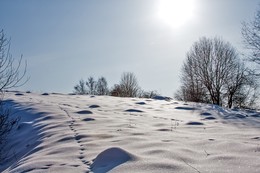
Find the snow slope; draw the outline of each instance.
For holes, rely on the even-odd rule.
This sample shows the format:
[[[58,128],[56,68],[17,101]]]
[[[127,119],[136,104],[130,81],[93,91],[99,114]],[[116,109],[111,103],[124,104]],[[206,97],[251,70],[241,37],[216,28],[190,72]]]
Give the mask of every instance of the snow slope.
[[[93,172],[97,173],[108,172],[145,172],[149,173],[156,172],[201,172],[226,173],[231,172],[242,173],[246,172],[255,173],[260,173],[260,113],[234,110],[226,110],[216,106],[200,104],[148,99],[128,98],[120,98],[105,96],[85,96],[54,94],[44,94],[9,92],[6,96],[5,106],[11,108],[15,116],[21,117],[18,127],[13,130],[9,143],[4,147],[9,156],[0,166],[0,172]]]

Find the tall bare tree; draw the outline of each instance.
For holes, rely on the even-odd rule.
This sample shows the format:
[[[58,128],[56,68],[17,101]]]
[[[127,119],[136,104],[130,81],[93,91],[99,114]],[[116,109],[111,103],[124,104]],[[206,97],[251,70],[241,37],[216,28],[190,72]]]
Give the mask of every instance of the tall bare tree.
[[[214,38],[212,39],[203,37],[197,42],[195,42],[188,53],[182,69],[181,77],[182,81],[181,89],[177,95],[178,97],[182,97],[184,101],[206,102],[210,102],[218,105],[227,104],[228,108],[232,106],[237,94],[242,92],[241,88],[249,85],[249,78],[246,72],[247,70],[243,63],[240,59],[236,50],[230,43],[226,42],[219,38]]]
[[[257,64],[258,65],[260,65],[260,11],[259,8],[256,12],[255,16],[253,21],[249,22],[243,22],[242,25],[242,32],[243,40],[244,44],[248,50],[252,51],[251,52],[248,58],[249,60]],[[254,74],[258,76],[260,76],[259,69],[258,67],[258,69],[254,69]]]
[[[191,58],[187,58],[182,68],[181,74],[181,78],[182,86],[180,90],[175,94],[175,98],[176,98],[179,100],[195,102],[206,102],[207,98],[205,86],[200,82],[198,77],[196,76],[194,70],[196,69],[194,68],[190,68],[194,66],[194,63],[192,59]]]

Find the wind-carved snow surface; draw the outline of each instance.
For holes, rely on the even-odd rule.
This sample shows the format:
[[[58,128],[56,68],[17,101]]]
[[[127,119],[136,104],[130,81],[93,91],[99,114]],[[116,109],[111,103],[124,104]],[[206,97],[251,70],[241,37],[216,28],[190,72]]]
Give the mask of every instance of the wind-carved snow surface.
[[[168,99],[154,99],[120,98],[105,96],[85,96],[54,94],[46,93],[42,94],[9,92],[6,97],[5,106],[10,108],[14,114],[11,116],[20,116],[21,119],[18,126],[14,128],[10,136],[9,141],[5,147],[6,159],[1,161],[0,172],[80,172],[84,173],[89,172],[99,173],[108,172],[118,173],[127,172],[145,172],[149,173],[166,172],[197,172],[228,173],[232,172],[241,173],[247,172],[254,173],[260,173],[260,112],[231,110],[212,105],[178,102]]]

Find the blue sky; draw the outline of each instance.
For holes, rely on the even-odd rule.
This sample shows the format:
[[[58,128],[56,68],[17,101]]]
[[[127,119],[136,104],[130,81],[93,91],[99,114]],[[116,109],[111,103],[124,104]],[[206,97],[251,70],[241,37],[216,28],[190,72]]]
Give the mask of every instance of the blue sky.
[[[210,37],[218,36],[229,42],[241,52],[244,52],[241,34],[241,22],[253,19],[254,14],[258,7],[259,0],[193,0],[192,11],[192,16],[179,27],[174,27],[160,18],[158,14],[161,1],[156,0],[42,0],[0,0],[0,29],[4,29],[5,34],[11,38],[11,52],[13,56],[19,58],[21,54],[28,63],[27,74],[31,79],[19,90],[28,90],[36,92],[57,92],[68,93],[73,91],[73,87],[81,79],[86,79],[90,76],[97,78],[101,76],[106,77],[110,86],[119,82],[121,74],[125,72],[134,72],[138,78],[140,86],[146,90],[156,90],[165,95],[172,96],[179,86],[179,78],[181,66],[187,52],[195,41],[204,36]]]

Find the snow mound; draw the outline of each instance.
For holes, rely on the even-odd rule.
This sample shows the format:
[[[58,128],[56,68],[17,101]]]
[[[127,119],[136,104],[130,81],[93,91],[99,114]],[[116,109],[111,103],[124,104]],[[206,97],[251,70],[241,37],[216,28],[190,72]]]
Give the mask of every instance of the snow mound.
[[[143,111],[136,109],[128,109],[124,111],[129,112],[134,112],[139,113],[143,112]]]
[[[121,148],[113,147],[114,148],[109,148],[97,155],[97,156],[94,160],[93,164],[91,166],[93,172],[98,173],[108,172],[110,170],[128,161],[136,160],[135,159],[135,157],[133,155],[122,149]]]
[[[196,108],[192,107],[183,107],[179,106],[181,107],[177,107],[174,109],[181,110],[185,110],[189,111],[196,110]]]
[[[158,100],[163,100],[168,101],[173,100],[169,97],[161,96],[155,96],[151,99]]]
[[[92,114],[92,112],[88,110],[84,110],[76,112],[78,114]]]
[[[99,108],[101,106],[97,105],[93,105],[89,106],[89,108]]]
[[[141,105],[145,105],[147,103],[143,102],[138,102],[135,104]]]

